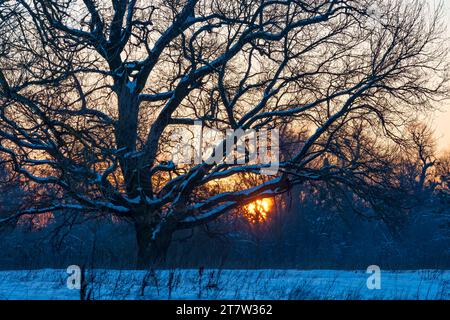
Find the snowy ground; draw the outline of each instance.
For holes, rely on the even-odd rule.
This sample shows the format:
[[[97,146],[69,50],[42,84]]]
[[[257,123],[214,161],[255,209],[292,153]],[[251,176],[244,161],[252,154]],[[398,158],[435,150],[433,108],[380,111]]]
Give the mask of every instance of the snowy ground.
[[[425,299],[450,299],[450,271],[425,270],[413,271],[381,271],[381,290],[368,290],[366,282],[369,275],[362,271],[342,271],[320,270],[305,271],[295,270],[202,270],[163,270],[154,272],[138,271],[98,270],[86,274],[86,292],[90,292],[91,299],[276,299]],[[80,291],[67,289],[67,270],[53,270],[47,269],[28,271],[0,271],[0,299],[80,299]]]

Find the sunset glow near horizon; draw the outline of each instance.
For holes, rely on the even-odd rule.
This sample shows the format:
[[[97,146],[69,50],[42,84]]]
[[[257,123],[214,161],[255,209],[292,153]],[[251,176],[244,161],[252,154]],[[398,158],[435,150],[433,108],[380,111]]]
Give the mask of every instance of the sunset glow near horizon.
[[[260,223],[266,221],[271,210],[274,204],[274,200],[271,198],[263,198],[254,201],[247,205],[245,208],[247,212],[247,216],[248,220],[254,223]]]

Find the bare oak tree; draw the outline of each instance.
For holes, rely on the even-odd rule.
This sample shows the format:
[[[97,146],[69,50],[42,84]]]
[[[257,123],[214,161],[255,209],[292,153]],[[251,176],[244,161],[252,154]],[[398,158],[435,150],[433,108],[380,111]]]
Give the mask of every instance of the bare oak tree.
[[[175,231],[205,224],[260,197],[275,196],[302,182],[339,178],[344,183],[338,162],[320,168],[310,165],[324,153],[334,140],[335,135],[357,118],[383,135],[394,138],[397,129],[409,121],[415,112],[434,107],[432,102],[444,97],[446,90],[446,54],[441,37],[440,8],[431,9],[420,1],[316,0],[103,0],[7,0],[0,3],[0,153],[28,183],[47,185],[57,190],[55,199],[35,203],[29,208],[2,220],[15,219],[20,215],[75,210],[83,214],[107,211],[134,223],[137,237],[139,267],[162,260]],[[197,165],[178,167],[167,156],[168,133],[175,126],[187,126],[199,120],[206,126],[218,129],[262,129],[285,125],[308,131],[308,138],[297,146],[293,156],[280,162],[279,174],[249,188],[234,190],[208,188],[214,182],[223,183],[242,173],[258,175],[265,164],[237,165],[204,162]],[[358,176],[358,165],[349,169],[353,175]]]

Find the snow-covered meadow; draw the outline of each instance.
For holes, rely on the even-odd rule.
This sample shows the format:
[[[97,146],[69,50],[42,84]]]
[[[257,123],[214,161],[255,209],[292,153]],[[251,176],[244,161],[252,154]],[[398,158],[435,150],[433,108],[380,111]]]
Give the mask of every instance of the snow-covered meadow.
[[[369,290],[366,283],[369,276],[365,271],[299,270],[159,270],[154,272],[122,270],[96,270],[86,272],[86,280],[82,290],[85,297],[92,299],[256,299],[296,299],[420,299],[450,299],[450,271],[432,270],[404,271],[381,271],[381,290]],[[14,271],[0,271],[0,299],[80,299],[80,290],[67,288],[68,275],[65,270],[44,269],[46,270]]]

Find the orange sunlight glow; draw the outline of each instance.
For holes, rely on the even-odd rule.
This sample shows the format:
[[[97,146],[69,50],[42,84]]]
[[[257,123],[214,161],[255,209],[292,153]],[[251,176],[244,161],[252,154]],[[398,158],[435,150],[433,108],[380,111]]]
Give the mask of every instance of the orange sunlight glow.
[[[250,222],[254,223],[258,223],[266,221],[271,210],[274,204],[274,200],[271,198],[262,198],[264,199],[260,199],[256,200],[245,206],[246,217]]]

